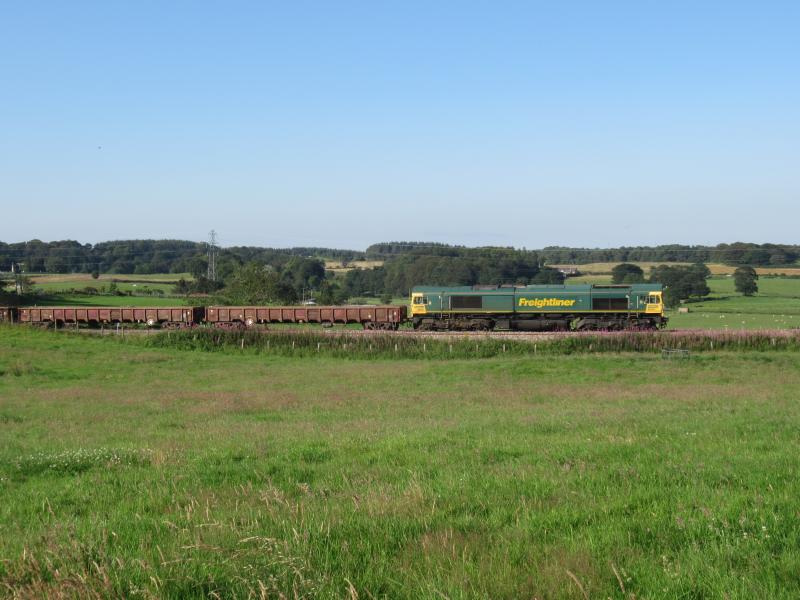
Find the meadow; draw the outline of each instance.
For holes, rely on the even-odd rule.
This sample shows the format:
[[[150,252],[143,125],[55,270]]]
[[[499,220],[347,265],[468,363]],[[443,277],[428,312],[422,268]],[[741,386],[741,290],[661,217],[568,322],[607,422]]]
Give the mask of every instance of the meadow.
[[[705,352],[680,361],[662,360],[657,353],[619,353],[410,360],[339,358],[328,355],[286,356],[229,351],[209,352],[147,347],[143,342],[0,327],[0,588],[3,594],[33,597],[564,598],[794,598],[800,594],[800,441],[798,437],[800,358],[799,352]]]
[[[759,293],[755,296],[747,297],[735,292],[733,277],[712,277],[707,281],[711,292],[708,298],[698,302],[685,303],[690,312],[681,314],[676,311],[670,311],[669,329],[751,329],[800,328],[800,278],[784,278],[762,277],[758,280]]]

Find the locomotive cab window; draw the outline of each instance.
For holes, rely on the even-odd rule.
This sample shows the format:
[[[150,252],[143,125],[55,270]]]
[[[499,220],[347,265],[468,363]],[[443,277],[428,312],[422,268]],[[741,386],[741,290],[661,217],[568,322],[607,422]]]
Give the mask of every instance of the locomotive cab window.
[[[413,303],[417,305],[425,305],[429,304],[429,300],[427,296],[416,296]]]
[[[656,295],[649,295],[647,299],[647,303],[650,304],[659,304],[660,302],[659,297]]]
[[[451,309],[482,309],[482,296],[476,295],[474,296],[451,296]]]

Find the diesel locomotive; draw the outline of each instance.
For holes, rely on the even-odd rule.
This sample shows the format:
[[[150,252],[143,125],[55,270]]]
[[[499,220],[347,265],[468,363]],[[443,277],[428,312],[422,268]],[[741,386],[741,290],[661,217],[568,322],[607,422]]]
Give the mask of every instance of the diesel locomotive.
[[[622,284],[618,285],[524,285],[514,286],[480,285],[456,287],[422,286],[413,288],[411,295],[411,321],[414,328],[422,330],[461,330],[586,331],[595,330],[656,329],[666,327],[667,319],[664,315],[662,284]]]

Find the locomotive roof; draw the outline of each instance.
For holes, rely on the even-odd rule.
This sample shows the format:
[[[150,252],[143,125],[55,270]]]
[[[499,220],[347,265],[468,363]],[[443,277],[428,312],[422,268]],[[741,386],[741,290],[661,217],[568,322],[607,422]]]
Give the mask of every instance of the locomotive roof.
[[[539,285],[485,285],[463,286],[416,286],[412,288],[412,292],[422,293],[431,292],[464,293],[476,292],[489,293],[495,292],[512,293],[539,292],[555,292],[566,291],[578,293],[588,293],[594,290],[616,290],[634,292],[662,291],[663,287],[661,283],[638,283],[636,284],[583,284],[567,285],[563,284]]]

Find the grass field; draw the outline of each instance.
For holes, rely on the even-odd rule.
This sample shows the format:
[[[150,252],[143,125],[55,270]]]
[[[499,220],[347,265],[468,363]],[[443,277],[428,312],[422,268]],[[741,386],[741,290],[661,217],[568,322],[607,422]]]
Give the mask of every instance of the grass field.
[[[737,329],[788,328],[800,327],[800,279],[776,278],[761,277],[758,282],[759,292],[756,296],[746,297],[735,292],[733,277],[713,277],[707,281],[712,292],[707,300],[685,304],[691,311],[687,314],[680,314],[671,310],[669,327],[673,329],[708,328]]]
[[[93,279],[90,274],[33,274],[29,276],[33,284],[33,289],[51,293],[75,290],[79,290],[86,287],[92,287],[98,289],[102,287],[108,288],[113,282],[121,292],[146,293],[157,290],[165,294],[171,293],[176,282],[180,279],[193,280],[192,276],[186,272],[176,274],[101,274],[98,279]]]
[[[37,299],[37,306],[126,306],[182,306],[187,304],[186,298],[177,297],[137,296],[121,296],[74,294],[56,294]]]
[[[112,340],[5,327],[0,339],[0,590],[18,596],[198,597],[501,598],[793,598],[800,595],[800,439],[797,435],[800,353],[708,353],[677,362],[636,354],[466,360],[351,360],[149,349]]]

